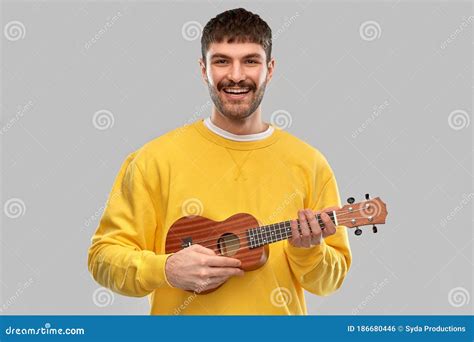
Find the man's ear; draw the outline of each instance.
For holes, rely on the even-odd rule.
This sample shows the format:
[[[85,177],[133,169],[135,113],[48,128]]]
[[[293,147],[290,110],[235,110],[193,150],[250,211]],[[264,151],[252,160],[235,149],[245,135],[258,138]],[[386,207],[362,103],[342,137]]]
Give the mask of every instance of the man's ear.
[[[201,74],[203,80],[206,84],[207,85],[209,83],[207,75],[207,71],[206,66],[204,61],[201,56],[201,58],[198,59],[198,62],[200,66]]]
[[[267,72],[268,70],[267,79],[267,84],[269,83],[273,75],[274,70],[275,66],[275,62],[274,58],[270,58],[272,59],[267,63]]]

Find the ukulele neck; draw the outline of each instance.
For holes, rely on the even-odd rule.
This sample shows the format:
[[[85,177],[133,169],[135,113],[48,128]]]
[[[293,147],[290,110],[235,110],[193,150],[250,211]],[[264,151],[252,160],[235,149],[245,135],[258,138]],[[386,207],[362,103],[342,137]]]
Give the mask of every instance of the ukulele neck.
[[[287,239],[291,238],[292,234],[290,220],[281,222],[248,229],[246,233],[249,243],[249,248],[254,248],[263,246],[268,244]],[[337,217],[335,211],[326,211],[326,212],[334,224],[337,225]],[[320,227],[324,229],[324,224],[319,213],[314,217],[318,220]],[[301,230],[300,221],[297,218],[297,227],[300,232]]]

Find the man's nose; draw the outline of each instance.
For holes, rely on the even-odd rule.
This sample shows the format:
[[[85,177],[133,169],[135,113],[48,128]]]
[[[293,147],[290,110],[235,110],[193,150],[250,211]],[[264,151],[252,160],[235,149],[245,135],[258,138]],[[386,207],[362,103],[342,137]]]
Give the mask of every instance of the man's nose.
[[[240,63],[233,63],[232,68],[228,76],[228,78],[234,82],[234,83],[238,83],[241,81],[246,79],[245,73],[243,68],[241,67]]]

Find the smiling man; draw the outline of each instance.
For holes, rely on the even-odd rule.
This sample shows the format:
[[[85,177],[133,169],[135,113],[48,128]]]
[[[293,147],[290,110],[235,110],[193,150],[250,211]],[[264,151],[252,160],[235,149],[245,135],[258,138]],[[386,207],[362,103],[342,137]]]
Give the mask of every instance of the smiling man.
[[[209,90],[214,105],[209,117],[169,132],[149,142],[127,157],[116,178],[105,210],[89,250],[88,266],[95,280],[103,286],[123,295],[134,296],[150,295],[151,314],[265,314],[282,315],[307,313],[303,289],[324,297],[340,288],[351,264],[351,254],[345,226],[335,226],[327,214],[321,215],[325,227],[322,231],[314,214],[326,208],[341,206],[335,176],[325,157],[314,147],[272,124],[262,121],[261,104],[265,90],[273,75],[275,62],[271,55],[272,42],[271,28],[257,15],[241,8],[221,13],[206,24],[202,36],[202,56],[199,60],[202,77]],[[292,239],[269,244],[268,262],[256,270],[244,272],[238,259],[216,254],[209,246],[194,244],[175,253],[165,254],[165,241],[170,226],[182,216],[199,215],[219,222],[237,213],[251,213],[262,225],[291,220]],[[314,112],[298,115],[300,120],[313,120]]]

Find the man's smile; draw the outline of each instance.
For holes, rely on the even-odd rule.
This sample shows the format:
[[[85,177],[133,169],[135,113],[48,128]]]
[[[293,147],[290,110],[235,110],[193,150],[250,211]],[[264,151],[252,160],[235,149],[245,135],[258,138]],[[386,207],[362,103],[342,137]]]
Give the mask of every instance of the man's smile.
[[[226,87],[222,89],[222,91],[227,98],[232,99],[238,99],[238,100],[246,98],[249,93],[250,93],[251,89],[248,87],[242,87],[238,88],[234,87]]]

